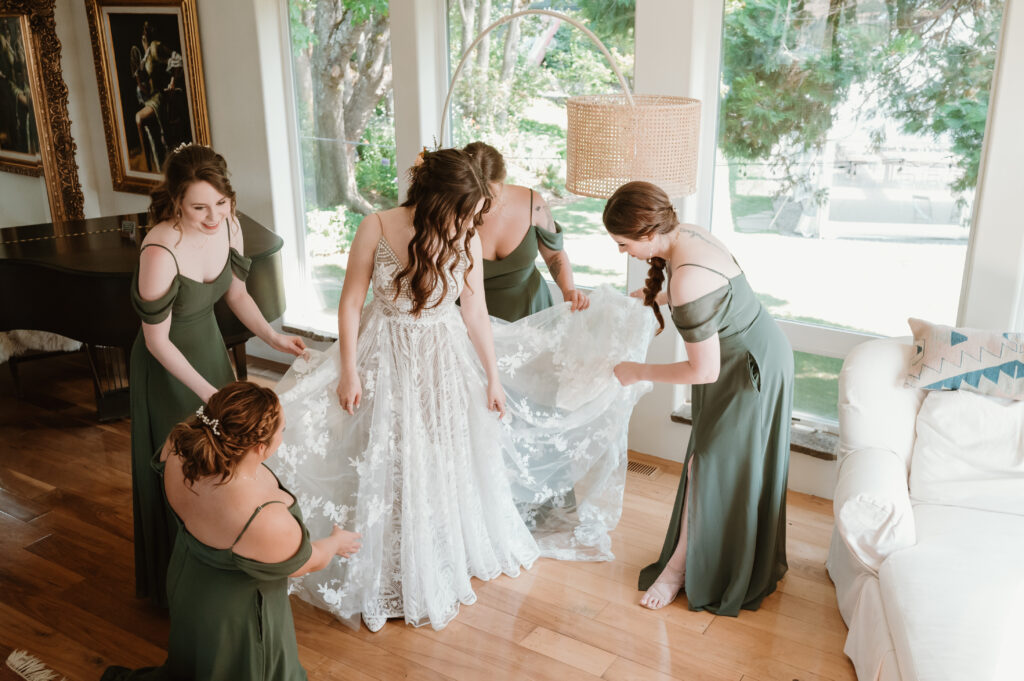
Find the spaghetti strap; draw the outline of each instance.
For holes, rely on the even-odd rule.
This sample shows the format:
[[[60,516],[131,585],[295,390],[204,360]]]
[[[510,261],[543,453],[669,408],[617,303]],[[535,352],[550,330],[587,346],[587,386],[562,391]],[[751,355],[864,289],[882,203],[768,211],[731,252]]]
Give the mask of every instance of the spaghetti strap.
[[[267,506],[274,503],[284,504],[285,502],[277,500],[271,500],[261,504],[255,509],[242,529],[230,547],[233,548],[242,537],[261,510]]]
[[[140,249],[140,253],[147,248],[154,246],[161,248],[168,252],[171,256],[175,264],[177,274],[180,274],[180,269],[178,265],[177,260],[172,250],[161,244],[155,243],[151,244],[146,244]]]
[[[677,266],[676,269],[686,266],[693,266],[705,269],[719,275],[728,281],[730,281],[730,277],[727,276],[723,273],[717,270],[700,264],[694,263],[684,263]],[[733,258],[734,263],[736,262],[734,256]]]
[[[227,227],[226,231],[227,231],[229,250],[232,246],[231,239],[231,232],[232,226],[231,222],[230,217],[226,217],[225,220]]]
[[[529,189],[530,195],[530,202],[529,225],[531,226],[534,224],[533,217],[533,192],[532,188]]]

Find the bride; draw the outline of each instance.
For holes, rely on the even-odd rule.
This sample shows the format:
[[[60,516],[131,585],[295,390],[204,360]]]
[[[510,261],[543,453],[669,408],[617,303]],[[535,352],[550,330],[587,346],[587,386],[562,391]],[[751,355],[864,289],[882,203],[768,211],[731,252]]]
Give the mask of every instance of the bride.
[[[329,351],[296,361],[277,387],[289,425],[275,470],[296,496],[312,533],[337,525],[362,533],[362,549],[351,558],[339,558],[321,572],[293,581],[292,591],[357,628],[360,616],[371,631],[380,630],[387,618],[401,617],[414,626],[444,627],[463,605],[476,601],[470,579],[517,575],[541,556],[587,560],[612,559],[608,534],[618,521],[625,478],[626,430],[633,404],[651,385],[621,386],[611,372],[618,361],[642,360],[654,327],[640,305],[616,292],[598,290],[588,311],[572,314],[564,304],[492,330],[484,299],[481,250],[476,228],[492,197],[474,158],[460,149],[426,152],[411,170],[408,198],[400,207],[369,216],[361,222],[351,248],[339,309],[339,340]],[[363,306],[372,283],[372,300]]]

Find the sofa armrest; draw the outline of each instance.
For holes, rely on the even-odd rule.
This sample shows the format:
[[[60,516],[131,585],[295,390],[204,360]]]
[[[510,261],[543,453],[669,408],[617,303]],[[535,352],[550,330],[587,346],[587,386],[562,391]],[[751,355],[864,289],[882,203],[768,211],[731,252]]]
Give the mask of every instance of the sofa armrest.
[[[864,448],[849,453],[840,463],[834,498],[834,513],[836,526],[840,536],[856,558],[870,569],[876,572],[888,555],[897,550],[916,544],[916,530],[907,482],[906,466],[901,457],[889,450],[877,448]]]

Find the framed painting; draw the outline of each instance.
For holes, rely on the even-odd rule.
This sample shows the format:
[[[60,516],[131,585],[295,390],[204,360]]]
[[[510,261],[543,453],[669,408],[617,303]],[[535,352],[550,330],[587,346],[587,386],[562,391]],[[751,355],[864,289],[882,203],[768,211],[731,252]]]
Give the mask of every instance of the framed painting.
[[[40,85],[37,78],[28,19],[28,15],[0,14],[0,169],[32,176],[41,176],[43,171],[36,103],[39,99]]]
[[[160,180],[163,163],[170,151],[185,143],[211,144],[200,50],[195,0],[87,0],[87,9],[113,185],[116,190],[148,193]]]
[[[52,222],[60,226],[66,221],[83,218],[84,197],[80,185],[68,109],[68,90],[63,78],[61,64],[61,44],[57,37],[54,18],[55,0],[0,0],[0,171],[44,178]]]

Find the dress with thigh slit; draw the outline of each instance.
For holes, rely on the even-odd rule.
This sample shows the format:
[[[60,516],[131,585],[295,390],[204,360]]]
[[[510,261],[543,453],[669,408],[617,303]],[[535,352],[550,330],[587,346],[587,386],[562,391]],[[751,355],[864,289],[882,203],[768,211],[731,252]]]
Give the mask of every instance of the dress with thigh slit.
[[[671,520],[659,561],[640,571],[639,589],[648,589],[664,569],[679,541],[683,508],[687,508],[687,540],[685,574],[685,590],[690,609],[734,616],[742,609],[756,610],[787,570],[785,547],[785,512],[794,376],[794,361],[791,346],[782,331],[755,296],[743,272],[712,293],[672,308],[672,319],[685,342],[697,343],[719,334],[722,367],[715,383],[692,386],[692,428]]]

